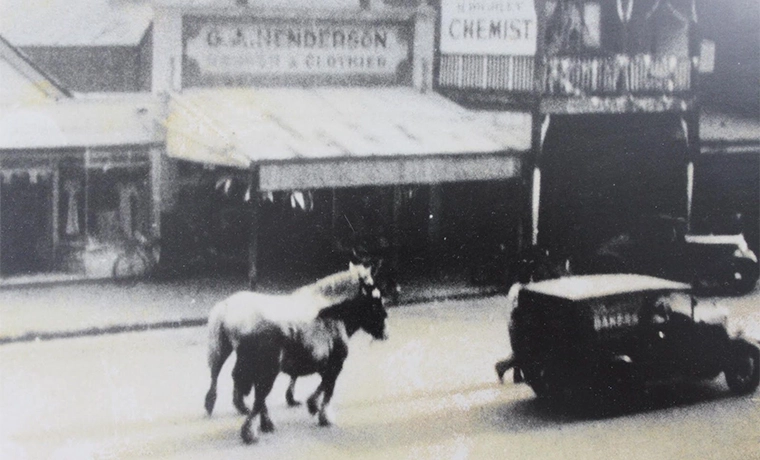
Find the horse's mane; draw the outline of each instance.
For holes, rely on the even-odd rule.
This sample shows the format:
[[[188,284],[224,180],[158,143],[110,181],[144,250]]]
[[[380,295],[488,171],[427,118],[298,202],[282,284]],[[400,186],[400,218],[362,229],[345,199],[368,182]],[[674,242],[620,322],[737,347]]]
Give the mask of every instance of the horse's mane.
[[[320,295],[328,297],[334,297],[339,296],[344,298],[347,294],[346,290],[353,289],[357,286],[359,281],[357,276],[350,270],[345,270],[325,277],[311,284],[301,287],[294,292],[298,294],[305,293],[309,293],[313,295]],[[351,290],[350,294],[353,295],[355,291]]]
[[[362,301],[365,299],[355,298],[350,298],[339,302],[335,304],[324,308],[319,311],[316,318],[323,318],[344,319],[346,318],[341,318],[354,309],[350,308],[358,301]]]

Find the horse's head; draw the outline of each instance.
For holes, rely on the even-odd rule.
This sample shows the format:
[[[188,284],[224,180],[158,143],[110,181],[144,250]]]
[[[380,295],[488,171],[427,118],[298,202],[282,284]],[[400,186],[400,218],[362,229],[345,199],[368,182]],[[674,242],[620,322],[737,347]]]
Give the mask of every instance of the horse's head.
[[[360,294],[356,308],[356,314],[359,319],[359,327],[376,339],[383,340],[387,339],[386,322],[388,315],[384,305],[381,293],[377,286],[372,283],[366,283],[362,282],[360,288]]]
[[[355,261],[353,260],[349,262],[349,272],[354,280],[358,280],[360,284],[374,285],[374,277],[375,271],[372,264],[367,261]]]

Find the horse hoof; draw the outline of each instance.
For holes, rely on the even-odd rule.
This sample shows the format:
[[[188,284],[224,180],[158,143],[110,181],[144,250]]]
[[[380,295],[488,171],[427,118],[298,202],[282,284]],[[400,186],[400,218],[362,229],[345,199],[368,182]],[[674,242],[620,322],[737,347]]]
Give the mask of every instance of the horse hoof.
[[[319,426],[326,427],[332,426],[332,422],[328,416],[323,413],[320,413],[319,420]]]
[[[302,405],[302,402],[299,401],[291,398],[288,398],[286,401],[288,406],[291,407],[297,407]]]
[[[500,384],[504,384],[504,377],[505,371],[502,371],[497,365],[496,368],[496,373]]]
[[[246,420],[246,421],[241,428],[241,437],[244,443],[249,445],[259,441],[259,439],[257,434],[253,428],[250,420]]]
[[[262,420],[260,428],[263,433],[271,433],[275,431],[275,427],[273,423],[270,421],[266,421]]]
[[[216,399],[217,396],[215,392],[209,391],[206,396],[205,401],[205,411],[206,409],[208,415],[210,416],[212,414]]]
[[[307,400],[307,406],[308,410],[311,415],[316,415],[319,410],[318,408],[317,401],[314,399],[311,399],[311,398]]]

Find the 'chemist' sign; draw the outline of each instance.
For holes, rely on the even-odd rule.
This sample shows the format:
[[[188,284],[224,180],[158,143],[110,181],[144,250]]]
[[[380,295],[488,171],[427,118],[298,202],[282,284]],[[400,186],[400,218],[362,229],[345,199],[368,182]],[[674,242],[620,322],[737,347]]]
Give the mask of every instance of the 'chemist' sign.
[[[536,51],[537,21],[533,0],[443,0],[441,15],[441,53],[446,54],[489,55],[534,55]]]

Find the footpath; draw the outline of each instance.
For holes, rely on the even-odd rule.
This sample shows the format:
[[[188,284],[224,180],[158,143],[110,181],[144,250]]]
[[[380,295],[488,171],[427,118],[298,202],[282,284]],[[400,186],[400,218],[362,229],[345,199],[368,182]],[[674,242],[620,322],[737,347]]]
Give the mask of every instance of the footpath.
[[[247,289],[247,280],[240,277],[211,276],[200,278],[137,283],[131,286],[122,286],[111,281],[54,283],[0,287],[0,345],[9,343],[164,328],[199,326],[206,323],[209,311],[216,302],[237,291]],[[434,284],[423,281],[403,287],[397,304],[389,308],[401,307],[406,304],[437,300],[479,296],[495,293],[495,288],[476,287],[462,283]],[[270,287],[269,292],[277,292]]]

